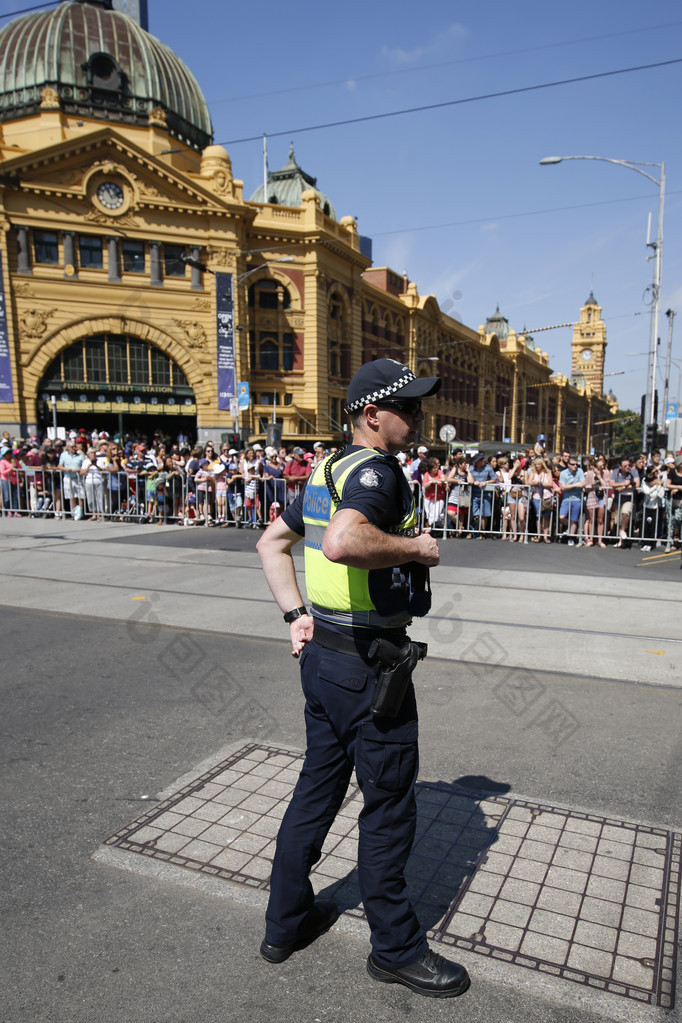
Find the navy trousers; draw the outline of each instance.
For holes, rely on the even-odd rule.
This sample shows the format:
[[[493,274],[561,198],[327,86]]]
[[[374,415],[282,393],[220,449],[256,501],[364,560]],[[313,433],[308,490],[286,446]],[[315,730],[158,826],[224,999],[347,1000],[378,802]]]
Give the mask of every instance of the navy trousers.
[[[390,719],[373,716],[370,708],[376,671],[360,657],[329,651],[311,641],[301,654],[301,675],[306,704],[307,751],[301,773],[279,832],[271,879],[271,894],[266,915],[266,941],[280,945],[294,941],[296,932],[315,901],[308,873],[320,858],[325,838],[346,794],[353,767],[365,802],[359,817],[358,875],[361,894],[370,928],[373,953],[377,960],[391,966],[403,966],[420,959],[428,945],[405,888],[404,868],[414,840],[416,817],[415,785],[418,771],[418,725],[414,689],[410,683],[399,716]]]

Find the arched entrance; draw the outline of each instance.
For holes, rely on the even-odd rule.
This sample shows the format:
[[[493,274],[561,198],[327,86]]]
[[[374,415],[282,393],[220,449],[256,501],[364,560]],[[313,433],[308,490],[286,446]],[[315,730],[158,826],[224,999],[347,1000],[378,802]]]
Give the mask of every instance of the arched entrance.
[[[40,382],[37,393],[37,420],[43,429],[53,424],[53,409],[56,413],[58,426],[66,429],[105,430],[111,435],[146,437],[149,441],[155,434],[174,439],[181,433],[193,440],[196,434],[196,398],[184,373],[175,361],[153,344],[128,335],[107,333],[83,338],[61,350],[49,365]]]

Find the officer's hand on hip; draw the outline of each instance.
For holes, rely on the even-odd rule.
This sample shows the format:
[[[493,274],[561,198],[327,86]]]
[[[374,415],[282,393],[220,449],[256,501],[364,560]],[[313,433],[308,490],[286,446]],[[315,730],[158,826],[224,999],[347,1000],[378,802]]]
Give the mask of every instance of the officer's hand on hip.
[[[308,615],[304,615],[291,622],[290,627],[290,635],[292,646],[292,656],[297,658],[304,648],[307,643],[312,640],[314,627],[313,618]]]
[[[439,564],[439,553],[438,544],[436,540],[430,533],[422,532],[415,538],[416,546],[416,551],[413,556],[413,560],[429,567],[433,567]]]

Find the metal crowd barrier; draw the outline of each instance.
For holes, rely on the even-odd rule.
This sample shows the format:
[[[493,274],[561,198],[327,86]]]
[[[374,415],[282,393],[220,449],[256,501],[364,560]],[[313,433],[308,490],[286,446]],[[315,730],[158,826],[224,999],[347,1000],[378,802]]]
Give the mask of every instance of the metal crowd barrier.
[[[147,522],[204,526],[223,525],[235,528],[263,528],[299,495],[302,484],[292,486],[286,480],[265,476],[252,481],[241,479],[229,484],[218,475],[199,483],[185,474],[91,471],[86,475],[65,472],[50,466],[13,469],[8,480],[1,480],[0,509],[3,516],[95,519],[138,523]],[[571,515],[565,521],[559,517],[562,495],[554,493],[551,508],[544,508],[532,485],[489,483],[483,488],[467,483],[439,481],[428,485],[412,484],[420,529],[429,529],[447,539],[495,537],[518,542],[564,541],[582,545],[604,543],[671,549],[682,531],[682,503],[667,493],[661,507],[648,507],[643,493],[635,492],[634,497],[605,491],[602,509],[588,507],[585,495],[579,496],[575,533],[570,533]]]
[[[229,484],[222,478],[220,474],[207,481],[196,482],[187,479],[187,496],[190,515],[185,517],[184,524],[232,526],[238,528],[263,528],[280,515],[286,506],[294,501],[300,492],[301,484],[290,485],[285,479],[266,476],[249,480],[241,478]],[[192,503],[196,508],[196,515],[192,516]]]
[[[559,517],[563,494],[553,492],[550,508],[546,507],[536,487],[527,485],[487,483],[483,488],[465,482],[455,483],[442,481],[425,485],[412,483],[420,529],[428,528],[446,538],[503,538],[524,543],[564,541],[578,545],[621,544],[671,548],[675,539],[679,539],[682,522],[682,503],[675,504],[668,493],[660,507],[648,507],[643,493],[636,493],[633,499],[617,493],[604,492],[602,509],[587,507],[587,494],[573,499],[564,518]],[[578,507],[574,533],[570,529],[576,503]]]

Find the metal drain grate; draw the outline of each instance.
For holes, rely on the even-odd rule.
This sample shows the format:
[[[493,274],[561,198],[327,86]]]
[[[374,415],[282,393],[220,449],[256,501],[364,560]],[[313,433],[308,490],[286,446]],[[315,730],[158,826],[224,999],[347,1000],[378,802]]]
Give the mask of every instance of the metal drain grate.
[[[682,846],[682,836],[665,830],[468,790],[442,782],[417,783],[418,833],[407,869],[410,891],[420,919],[433,940],[650,1005],[673,1008]],[[298,776],[302,753],[266,745],[247,744],[107,840],[104,844],[245,886],[267,890],[277,832]],[[333,896],[350,916],[364,917],[356,878],[357,818],[363,802],[356,786],[352,785],[311,877],[317,890]]]

